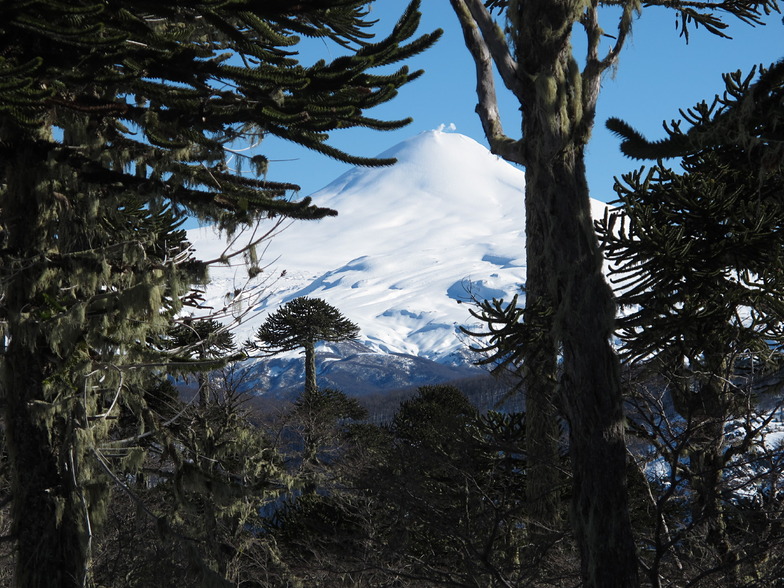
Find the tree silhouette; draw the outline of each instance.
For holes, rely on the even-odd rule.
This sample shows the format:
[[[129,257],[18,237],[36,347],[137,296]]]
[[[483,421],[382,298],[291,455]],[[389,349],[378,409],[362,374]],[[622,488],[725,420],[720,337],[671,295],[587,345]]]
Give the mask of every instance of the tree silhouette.
[[[637,371],[643,369],[665,378],[672,407],[688,426],[678,445],[689,457],[690,523],[716,555],[715,565],[727,571],[730,586],[739,584],[744,564],[735,538],[729,536],[735,514],[725,485],[739,446],[749,447],[764,428],[744,427],[743,441],[726,438],[727,424],[748,414],[768,374],[780,370],[784,343],[784,238],[782,231],[784,175],[781,121],[784,114],[784,60],[769,67],[745,76],[740,71],[724,75],[725,91],[710,103],[703,101],[681,113],[689,129],[684,131],[677,120],[666,127],[668,138],[654,142],[647,141],[629,125],[615,118],[607,125],[623,137],[622,149],[628,156],[659,160],[653,167],[625,174],[615,185],[618,207],[596,225],[612,268],[609,276],[619,287],[619,303],[627,310],[618,320],[621,357]],[[661,158],[679,156],[681,171],[667,167]],[[702,566],[707,567],[711,559],[702,557]]]
[[[313,393],[317,390],[315,362],[315,344],[320,341],[342,341],[356,338],[359,333],[358,326],[343,316],[340,311],[323,300],[316,298],[300,297],[290,301],[268,317],[256,332],[257,342],[252,342],[252,347],[267,353],[274,354],[304,348],[306,372],[305,394]]]

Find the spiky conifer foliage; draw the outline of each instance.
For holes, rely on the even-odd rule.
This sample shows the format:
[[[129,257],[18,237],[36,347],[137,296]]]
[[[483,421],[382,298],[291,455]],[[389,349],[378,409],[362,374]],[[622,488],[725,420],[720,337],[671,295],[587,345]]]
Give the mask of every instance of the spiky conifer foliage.
[[[677,122],[670,131],[671,139],[651,144],[626,125],[624,151],[653,157],[671,155],[675,146],[682,157],[680,173],[659,162],[654,167],[627,174],[616,185],[619,208],[597,224],[608,259],[614,264],[611,273],[621,289],[620,302],[633,310],[618,321],[625,352],[631,361],[658,359],[674,366],[703,366],[709,374],[710,358],[753,353],[761,363],[784,343],[784,236],[782,232],[784,180],[784,153],[781,149],[781,121],[784,117],[784,61],[762,71],[758,80],[739,72],[725,76],[726,92],[709,106],[704,102],[684,113],[692,127],[684,133]]]
[[[647,140],[629,124],[617,118],[610,118],[606,123],[608,128],[622,138],[621,151],[630,158],[655,160],[687,156],[703,150],[716,149],[729,143],[730,138],[737,143],[753,158],[764,156],[760,163],[764,167],[768,165],[776,167],[784,156],[784,106],[784,59],[766,68],[760,68],[758,79],[756,67],[746,76],[739,71],[724,75],[725,93],[716,96],[709,104],[704,101],[681,113],[683,120],[663,124],[668,138],[652,142]],[[680,129],[683,122],[692,126],[686,131]]]
[[[739,72],[725,76],[726,92],[709,106],[704,102],[684,113],[692,127],[685,133],[677,122],[670,130],[671,139],[656,143],[646,142],[627,125],[612,125],[624,131],[626,152],[651,155],[682,154],[681,171],[672,170],[662,163],[625,175],[616,184],[619,208],[597,224],[620,293],[619,302],[629,310],[617,320],[624,353],[630,364],[643,365],[665,381],[674,407],[686,430],[679,443],[691,460],[681,473],[693,491],[690,517],[715,553],[715,562],[705,555],[704,565],[722,566],[733,584],[742,567],[739,554],[728,537],[723,473],[739,450],[725,439],[725,426],[730,419],[743,415],[755,404],[756,384],[768,370],[780,368],[784,337],[784,165],[780,140],[784,83],[784,61],[761,71],[758,81]],[[761,431],[747,426],[740,445],[749,448]]]
[[[61,126],[60,119],[75,113],[92,113],[112,154],[91,155],[50,137],[32,137],[39,155],[49,150],[61,165],[73,168],[86,180],[136,190],[151,198],[166,198],[206,218],[226,218],[220,211],[231,210],[235,221],[239,213],[275,212],[309,219],[330,213],[311,206],[308,200],[293,202],[284,197],[296,185],[259,180],[268,163],[263,154],[245,158],[250,175],[229,171],[232,147],[248,139],[275,135],[347,162],[367,165],[392,163],[350,155],[326,144],[330,131],[359,126],[384,130],[402,127],[410,120],[382,121],[367,116],[365,111],[394,97],[398,88],[421,75],[404,66],[392,73],[372,74],[372,69],[396,63],[427,48],[439,35],[434,33],[404,44],[414,33],[420,19],[414,1],[389,37],[373,44],[366,40],[369,23],[362,2],[319,2],[275,7],[244,1],[165,4],[146,1],[119,4],[85,0],[68,6],[50,2],[4,3],[0,10],[0,36],[6,49],[0,61],[7,122],[27,133],[46,125]],[[353,44],[355,50],[332,61],[303,66],[296,58],[297,35],[327,37]],[[4,151],[13,150],[18,138],[6,135],[0,139]]]
[[[205,267],[190,258],[183,233],[177,229],[183,210],[229,227],[268,215],[313,218],[335,213],[289,197],[296,184],[265,181],[266,156],[247,157],[244,170],[232,170],[237,148],[270,133],[342,160],[370,165],[390,162],[351,156],[327,145],[329,132],[348,127],[397,128],[408,121],[380,121],[367,116],[365,110],[393,98],[398,88],[420,75],[405,68],[375,75],[373,68],[393,64],[427,48],[438,34],[411,40],[420,18],[414,2],[388,38],[371,43],[364,1],[257,2],[238,0],[174,3],[83,0],[69,3],[44,1],[0,3],[0,270],[1,380],[12,479],[14,539],[17,543],[17,586],[64,586],[89,584],[92,527],[100,520],[109,485],[98,466],[117,408],[123,403],[144,413],[144,398],[130,393],[134,377],[148,365],[163,366],[160,342],[172,317],[180,310],[192,283],[205,280]],[[349,47],[347,56],[303,66],[296,58],[297,35],[325,37]]]
[[[360,329],[337,309],[322,299],[305,297],[300,297],[290,301],[269,316],[256,332],[256,340],[250,343],[251,347],[267,353],[275,354],[302,348],[305,354],[306,378],[305,393],[315,394],[317,388],[315,362],[315,345],[320,341],[338,342],[357,338]]]

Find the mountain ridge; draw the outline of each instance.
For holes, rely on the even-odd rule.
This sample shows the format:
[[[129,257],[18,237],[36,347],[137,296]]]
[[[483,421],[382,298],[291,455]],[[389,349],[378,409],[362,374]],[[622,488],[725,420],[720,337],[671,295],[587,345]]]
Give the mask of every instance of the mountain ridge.
[[[249,320],[240,329],[240,341],[248,338],[269,313],[293,298],[305,295],[324,299],[360,326],[359,342],[368,353],[421,359],[477,373],[460,327],[474,325],[467,303],[473,298],[511,298],[525,281],[525,219],[523,201],[524,173],[466,136],[429,130],[400,143],[378,156],[397,158],[398,164],[384,168],[353,168],[311,196],[315,204],[336,209],[339,215],[318,221],[294,222],[269,241],[264,248],[265,279],[277,275],[269,292],[261,293]],[[207,289],[206,300],[219,305],[242,279],[240,267],[219,267],[211,272],[213,278]],[[214,258],[222,240],[207,228],[188,231],[199,258]],[[594,214],[603,214],[606,205],[594,201]]]

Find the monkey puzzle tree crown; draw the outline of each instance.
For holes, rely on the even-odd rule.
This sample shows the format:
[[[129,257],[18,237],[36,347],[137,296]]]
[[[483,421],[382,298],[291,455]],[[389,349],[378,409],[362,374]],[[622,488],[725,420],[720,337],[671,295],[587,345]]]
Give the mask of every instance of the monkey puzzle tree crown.
[[[300,297],[290,301],[268,317],[262,326],[257,330],[256,335],[259,343],[254,346],[263,351],[274,353],[294,350],[321,341],[340,341],[357,338],[359,331],[358,326],[342,315],[338,309],[319,298]]]
[[[619,302],[632,310],[618,319],[624,353],[632,360],[648,360],[670,354],[674,365],[702,365],[709,347],[721,357],[732,352],[759,355],[759,361],[784,345],[784,236],[782,232],[784,175],[781,121],[784,116],[784,61],[779,62],[746,76],[738,72],[724,76],[726,91],[709,105],[705,101],[681,113],[692,128],[684,132],[677,121],[666,127],[669,138],[650,143],[625,122],[612,118],[607,125],[623,138],[622,151],[632,157],[660,160],[647,172],[643,169],[624,175],[615,187],[620,208],[597,223],[607,257],[613,264],[610,275],[620,287]],[[681,174],[669,168],[659,158],[681,157]]]
[[[268,317],[256,332],[257,342],[251,342],[251,346],[264,352],[272,354],[304,348],[306,368],[306,381],[305,388],[306,394],[317,391],[315,363],[315,344],[319,341],[337,342],[356,338],[359,333],[359,327],[341,314],[340,311],[323,300],[318,298],[300,297],[290,301]]]
[[[411,40],[419,23],[418,0],[412,2],[389,36],[377,41],[365,30],[372,25],[365,2],[357,0],[335,2],[261,3],[246,0],[163,3],[144,0],[122,3],[81,0],[67,4],[50,2],[0,3],[0,124],[0,157],[12,154],[21,139],[34,142],[37,156],[51,155],[62,169],[77,172],[82,181],[101,185],[104,189],[133,190],[150,200],[166,200],[200,217],[230,223],[271,213],[300,218],[317,218],[335,212],[313,206],[309,198],[291,200],[288,196],[299,186],[265,179],[269,159],[263,154],[246,155],[243,148],[273,135],[356,165],[384,165],[394,161],[351,155],[327,144],[331,131],[348,128],[397,129],[411,122],[409,118],[387,121],[368,116],[366,111],[395,97],[400,87],[422,75],[403,66],[394,71],[375,72],[425,50],[439,37],[440,31]],[[347,48],[347,55],[306,65],[299,57],[298,46],[302,37],[327,38]],[[74,135],[68,132],[69,119],[90,117],[94,126]],[[83,146],[103,142],[104,150],[90,151]],[[64,129],[63,135],[42,132],[52,127]]]

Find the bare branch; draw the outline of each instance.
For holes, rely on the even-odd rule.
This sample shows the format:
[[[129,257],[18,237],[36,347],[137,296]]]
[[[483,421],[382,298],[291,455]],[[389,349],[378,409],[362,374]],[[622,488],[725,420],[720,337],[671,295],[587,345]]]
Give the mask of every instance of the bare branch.
[[[623,8],[621,18],[618,24],[617,35],[614,37],[616,41],[603,58],[599,59],[599,47],[602,36],[607,36],[599,24],[598,15],[599,1],[593,0],[590,7],[586,11],[581,19],[581,23],[586,32],[588,43],[586,65],[584,73],[584,77],[597,79],[604,71],[616,65],[624,45],[631,31],[634,15],[640,12],[641,4],[635,0],[625,0],[621,3]]]
[[[677,27],[687,43],[689,39],[689,27],[696,29],[702,26],[710,33],[727,39],[731,38],[725,31],[729,25],[721,19],[721,13],[733,16],[741,21],[753,26],[764,24],[764,15],[781,12],[777,0],[649,0],[645,0],[645,6],[660,6],[674,10],[679,14]]]
[[[494,78],[493,65],[490,50],[466,4],[466,0],[449,0],[460,22],[466,45],[474,60],[476,67],[478,104],[476,110],[492,152],[511,162],[525,165],[520,144],[506,135],[503,130],[498,109]]]
[[[259,236],[258,232],[260,228],[261,223],[257,223],[252,229],[252,233],[246,244],[238,248],[234,248],[240,237],[245,237],[245,230],[240,231],[229,239],[225,248],[219,257],[203,262],[205,265],[228,264],[230,259],[245,254],[262,242],[270,239],[291,224],[294,221],[280,216],[275,222],[271,228]]]
[[[520,85],[518,74],[518,65],[512,56],[504,31],[492,18],[489,12],[481,0],[463,0],[474,21],[478,27],[487,48],[506,87],[517,97],[521,98]]]

